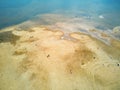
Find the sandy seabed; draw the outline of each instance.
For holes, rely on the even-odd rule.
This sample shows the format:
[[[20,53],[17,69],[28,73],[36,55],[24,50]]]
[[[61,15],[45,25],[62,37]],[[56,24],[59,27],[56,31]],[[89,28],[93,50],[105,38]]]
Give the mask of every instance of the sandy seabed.
[[[109,39],[109,44],[105,43],[99,39],[95,38],[90,35],[80,32],[71,32],[66,34],[64,31],[58,30],[52,30],[48,28],[40,26],[41,27],[35,26],[37,27],[32,27],[28,30],[17,30],[16,27],[11,27],[1,31],[0,34],[0,90],[120,90],[120,41],[116,39],[111,37],[105,33],[101,33],[101,37],[107,39]],[[97,32],[97,30],[91,30],[91,32]]]

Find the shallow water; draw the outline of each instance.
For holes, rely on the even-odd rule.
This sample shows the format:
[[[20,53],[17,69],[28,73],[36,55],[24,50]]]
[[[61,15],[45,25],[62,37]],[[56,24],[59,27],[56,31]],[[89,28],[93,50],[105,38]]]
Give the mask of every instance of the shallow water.
[[[119,21],[120,13],[120,0],[115,0],[117,1],[111,0],[91,0],[93,1],[87,0],[75,0],[77,1],[71,0],[23,0],[10,0],[12,1],[6,0],[0,0],[0,21],[3,21],[1,22],[0,23],[0,28],[4,28],[4,27],[13,25],[21,23],[21,22],[29,20],[35,17],[36,15],[41,14],[52,13],[56,12],[57,13],[64,14],[64,12],[70,12],[67,14],[72,14],[76,17],[85,17],[90,19],[90,20],[100,24],[97,28],[107,29],[106,28],[112,29],[115,27],[120,25],[120,19]]]

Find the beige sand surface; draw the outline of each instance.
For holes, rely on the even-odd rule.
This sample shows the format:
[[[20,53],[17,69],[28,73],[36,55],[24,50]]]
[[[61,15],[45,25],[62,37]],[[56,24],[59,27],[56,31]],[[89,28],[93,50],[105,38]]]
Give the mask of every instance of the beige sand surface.
[[[19,31],[17,30],[13,30],[9,29],[9,31],[0,32],[0,90],[120,90],[120,41],[106,36],[106,35],[102,33],[104,39],[105,37],[109,38],[110,42],[108,45],[101,41],[96,38],[94,38],[89,35],[78,32],[73,32],[66,36],[64,32],[59,30],[51,30],[46,28],[40,27],[32,27],[31,29],[27,31],[23,30]]]

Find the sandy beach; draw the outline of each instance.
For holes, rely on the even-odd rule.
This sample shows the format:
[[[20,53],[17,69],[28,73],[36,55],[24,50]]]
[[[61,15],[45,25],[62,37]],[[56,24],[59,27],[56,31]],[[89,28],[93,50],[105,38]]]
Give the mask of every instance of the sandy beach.
[[[120,41],[111,37],[107,34],[98,32],[104,40],[109,39],[109,44],[104,43],[103,41],[97,38],[91,36],[91,35],[80,32],[70,32],[66,34],[66,32],[59,30],[51,30],[50,28],[44,27],[39,27],[35,26],[37,27],[32,27],[28,30],[17,30],[16,27],[9,27],[12,29],[2,30],[0,33],[0,90],[55,90],[119,90],[120,88],[120,77],[119,79],[120,73]],[[97,30],[91,30],[91,32],[97,32]]]

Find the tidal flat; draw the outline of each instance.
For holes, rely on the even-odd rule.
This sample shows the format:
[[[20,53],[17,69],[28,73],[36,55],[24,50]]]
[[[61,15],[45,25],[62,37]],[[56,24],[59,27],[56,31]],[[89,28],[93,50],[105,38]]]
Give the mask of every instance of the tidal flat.
[[[31,25],[30,21],[25,23],[27,23],[27,27],[23,24],[18,25],[7,28],[0,31],[0,90],[56,90],[120,90],[120,77],[119,79],[120,73],[120,40],[113,36],[114,32],[110,34],[96,29],[91,29],[91,27],[85,27],[88,25],[81,25],[81,31],[75,31],[76,28],[77,27],[70,23],[62,23],[60,22],[55,25]]]

